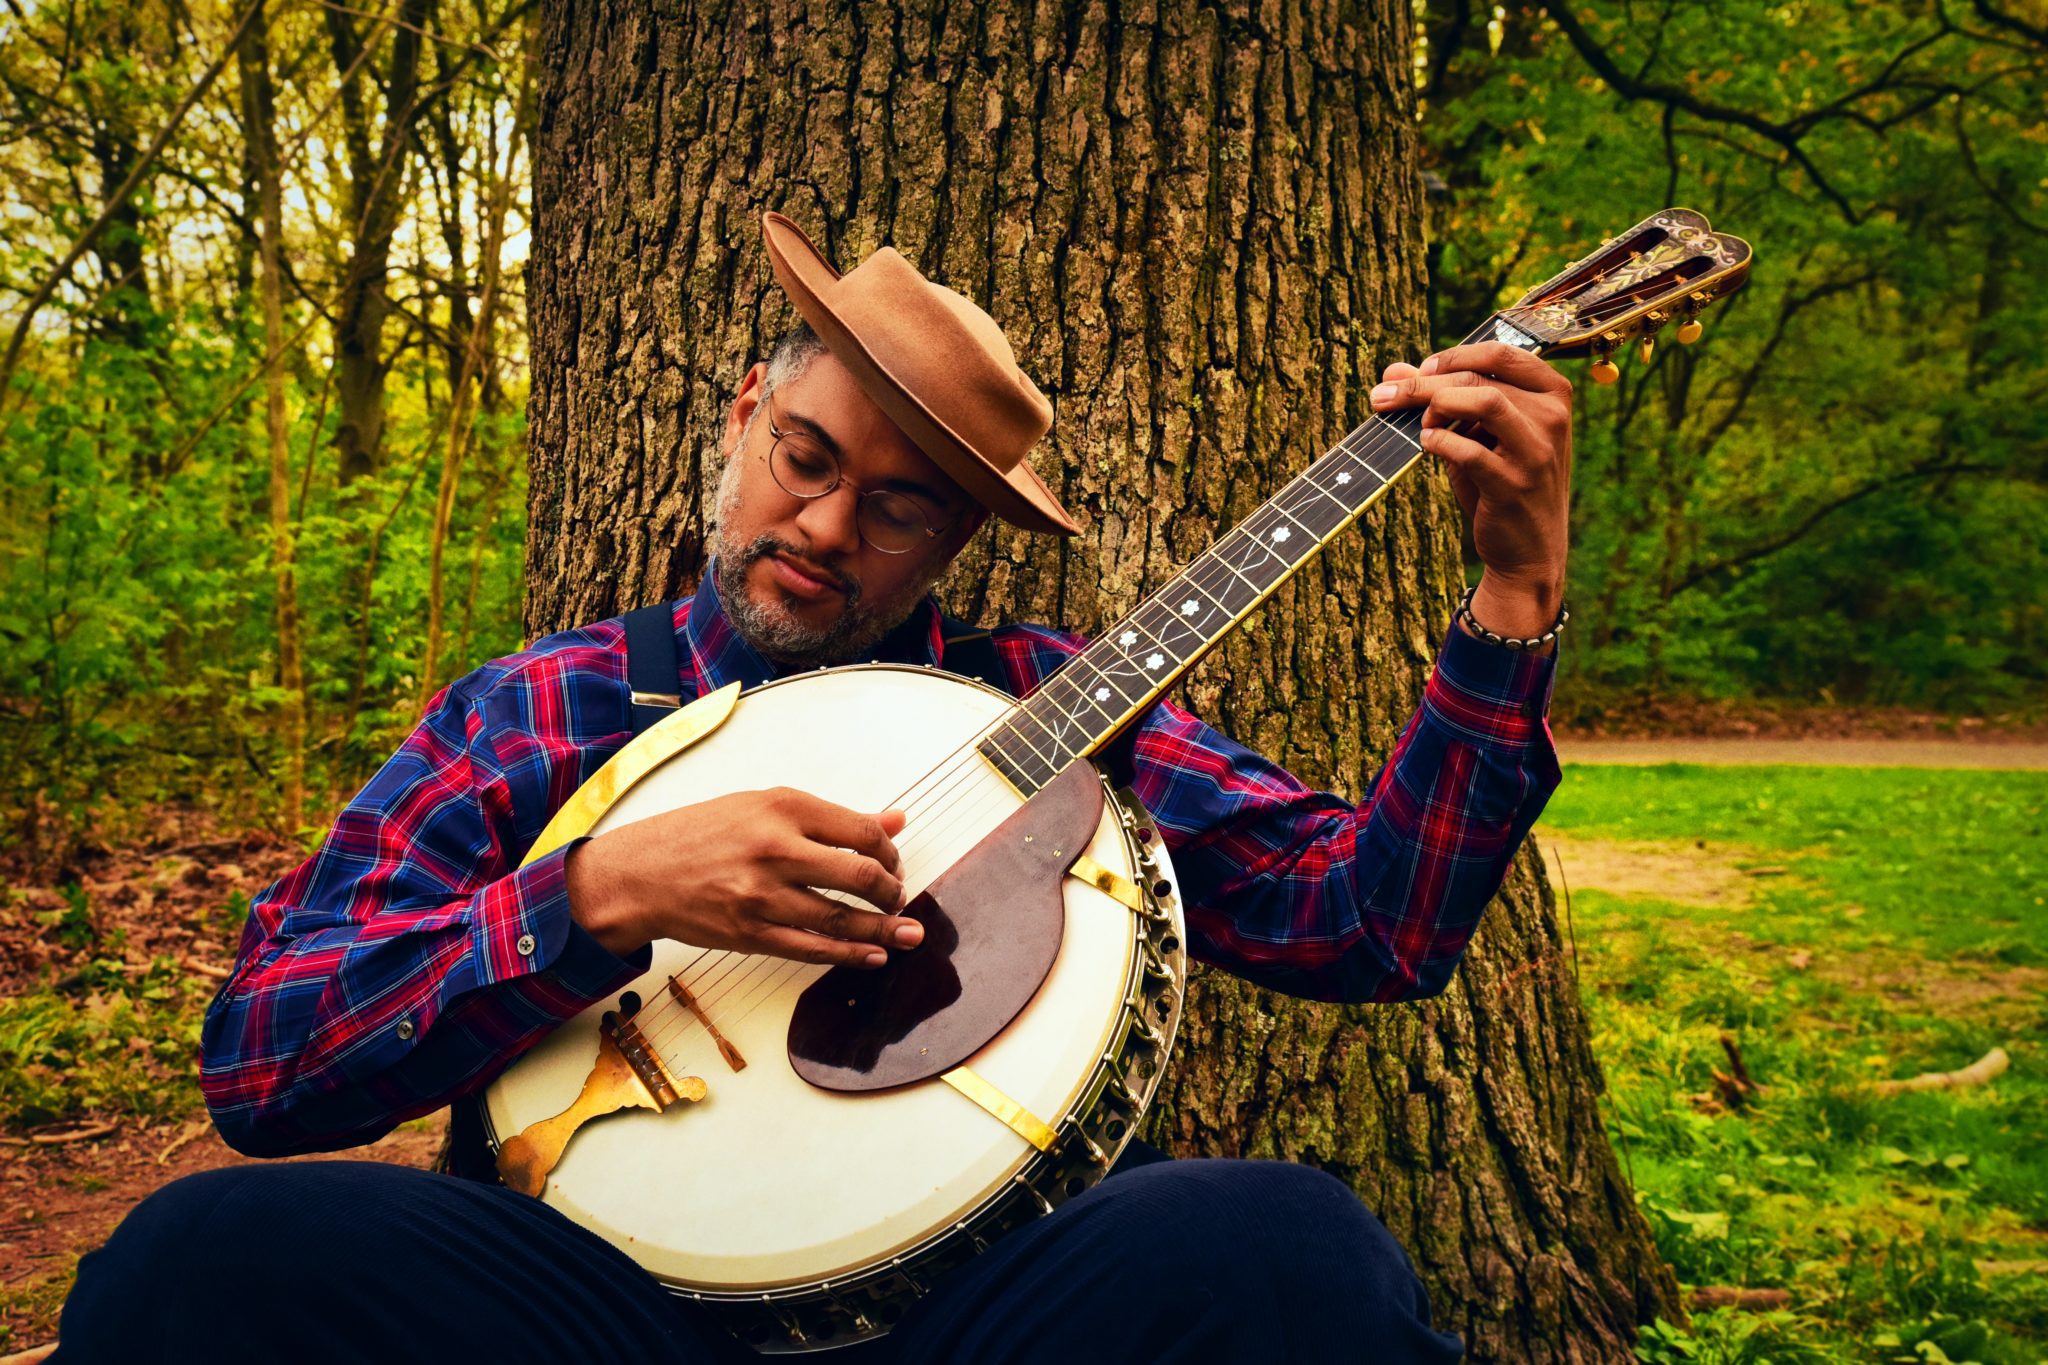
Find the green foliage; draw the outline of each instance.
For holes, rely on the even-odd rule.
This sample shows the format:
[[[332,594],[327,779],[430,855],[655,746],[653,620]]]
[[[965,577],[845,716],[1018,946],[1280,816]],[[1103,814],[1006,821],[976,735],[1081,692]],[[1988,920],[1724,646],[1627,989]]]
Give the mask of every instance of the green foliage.
[[[108,224],[40,308],[0,403],[0,821],[59,846],[89,824],[174,796],[261,820],[277,812],[289,715],[303,706],[312,810],[361,782],[417,717],[437,486],[448,441],[449,387],[477,314],[485,177],[524,170],[523,150],[505,145],[518,69],[491,57],[518,51],[517,12],[453,1],[436,9],[424,55],[432,92],[400,112],[380,107],[381,80],[398,86],[396,28],[363,14],[288,9],[268,16],[263,63],[273,69],[282,154],[287,551],[293,564],[304,697],[284,677],[262,330],[257,309],[258,211],[236,63],[230,62],[125,200],[112,197],[244,11],[240,6],[85,3],[19,7],[0,33],[0,314],[11,332],[16,312],[96,219]],[[523,383],[516,378],[517,295],[486,329],[477,418],[461,455],[443,547],[445,619],[438,684],[518,644],[524,512]],[[376,448],[344,479],[338,455],[344,423],[381,429]],[[400,186],[387,240],[366,242],[372,185]],[[377,392],[348,388],[340,358],[353,347],[375,361]],[[357,254],[382,258],[381,276],[349,304]],[[359,39],[374,79],[330,65]],[[383,316],[382,336],[344,336],[345,316]],[[417,121],[395,139],[374,125],[393,116]],[[360,159],[387,142],[396,160],[388,168]]]
[[[1753,879],[1752,903],[1733,905],[1578,889],[1570,906],[1596,1052],[1607,1076],[1609,1128],[1661,1251],[1686,1284],[1787,1288],[1792,1308],[1763,1315],[1720,1311],[1644,1330],[1645,1360],[1934,1360],[2037,1361],[2048,1342],[2048,1294],[2027,1267],[2048,1257],[2048,972],[2009,959],[2048,955],[2042,856],[2048,774],[1803,768],[1593,767],[1571,768],[1538,833],[1550,830],[1784,873]],[[2012,1068],[1989,1086],[1879,1096],[1868,1081],[1960,1068],[1998,1045],[2010,1051]],[[1724,1035],[1734,1038],[1761,1090],[1736,1113],[1712,1102]],[[1575,857],[1568,842],[1559,855],[1569,879]]]
[[[45,990],[0,999],[0,1127],[15,1132],[48,1123],[131,1114],[152,1122],[184,1116],[196,1099],[198,1030],[208,992],[172,959],[163,958],[125,991],[119,962],[106,963],[87,976],[109,984],[81,996]]]
[[[293,699],[276,686],[277,636],[260,421],[222,421],[175,470],[148,467],[178,444],[179,415],[201,411],[257,360],[233,334],[209,339],[191,319],[178,331],[175,404],[165,398],[138,355],[113,345],[87,344],[62,386],[38,386],[0,452],[0,559],[7,567],[0,602],[0,697],[0,805],[19,808],[33,799],[76,810],[118,787],[125,802],[195,795],[259,815],[275,797],[278,715]],[[297,546],[297,572],[316,782],[339,788],[358,781],[387,754],[416,714],[431,505],[410,465],[363,478],[344,491],[316,479]],[[460,668],[516,648],[524,471],[504,465],[473,477],[452,529],[454,630]],[[435,454],[433,419],[401,409],[391,422],[394,445]],[[302,408],[292,434],[298,452],[324,444]],[[479,555],[478,596],[462,631],[469,554]],[[503,419],[484,438],[516,451],[520,428]],[[364,548],[388,517],[373,571]],[[489,479],[503,484],[494,505],[478,507]]]
[[[2048,135],[2038,114],[2048,89],[2048,50],[2033,36],[1915,5],[1742,4],[1639,6],[1602,1],[1510,7],[1485,44],[1461,4],[1435,0],[1424,14],[1424,137],[1445,187],[1432,211],[1435,331],[1451,338],[1590,246],[1669,202],[1696,208],[1758,249],[1751,286],[1709,314],[1704,345],[1663,344],[1647,364],[1627,353],[1618,385],[1578,384],[1572,593],[1577,621],[1564,658],[1566,708],[1594,712],[1645,691],[2039,713],[2048,615],[2037,587],[2048,564],[2048,409],[2039,339],[2048,323]],[[1586,47],[1613,60],[1627,96],[1594,73]],[[1575,43],[1551,10],[1583,27]]]

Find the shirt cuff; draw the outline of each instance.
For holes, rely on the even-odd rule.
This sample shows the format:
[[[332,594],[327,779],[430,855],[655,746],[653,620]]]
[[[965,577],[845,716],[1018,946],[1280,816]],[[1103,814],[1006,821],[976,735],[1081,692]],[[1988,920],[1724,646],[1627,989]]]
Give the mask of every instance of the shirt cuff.
[[[625,959],[613,953],[573,920],[568,893],[565,864],[568,853],[591,836],[576,838],[500,879],[487,889],[476,923],[479,981],[488,984],[545,970],[551,972],[565,989],[580,997],[595,999],[608,992],[612,985],[648,970],[652,950],[644,947]]]
[[[1555,682],[1556,651],[1540,654],[1506,649],[1470,635],[1452,622],[1425,692],[1424,704],[1445,727],[1476,744],[1518,750],[1539,744],[1546,749],[1552,748],[1546,717]]]

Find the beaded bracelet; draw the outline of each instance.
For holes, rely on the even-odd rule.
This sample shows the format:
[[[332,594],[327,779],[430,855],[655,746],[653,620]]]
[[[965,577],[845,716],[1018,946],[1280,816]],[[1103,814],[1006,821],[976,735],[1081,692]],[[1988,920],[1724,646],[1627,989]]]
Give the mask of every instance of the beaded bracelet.
[[[1457,609],[1457,618],[1478,637],[1492,644],[1517,652],[1540,649],[1554,642],[1562,632],[1570,618],[1569,606],[1561,602],[1559,616],[1551,628],[1542,636],[1525,639],[1500,636],[1482,625],[1471,612],[1471,605],[1476,593],[1476,585],[1467,590]]]

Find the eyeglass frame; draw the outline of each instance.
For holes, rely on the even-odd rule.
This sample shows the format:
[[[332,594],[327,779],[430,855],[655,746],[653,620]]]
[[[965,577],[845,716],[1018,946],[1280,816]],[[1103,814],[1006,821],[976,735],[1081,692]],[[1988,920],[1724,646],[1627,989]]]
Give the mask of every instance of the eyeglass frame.
[[[915,542],[896,551],[875,543],[862,525],[861,508],[870,497],[882,494],[902,499],[916,511],[923,526],[926,541],[938,539],[959,523],[957,515],[942,526],[935,528],[925,508],[911,495],[891,489],[865,489],[856,481],[845,475],[840,457],[819,438],[803,431],[785,431],[777,425],[772,393],[762,399],[767,411],[767,424],[772,436],[770,448],[765,458],[772,479],[786,495],[808,501],[829,496],[843,483],[857,491],[855,527],[862,542],[879,553],[890,555],[908,554],[921,547]],[[789,488],[776,473],[775,452],[784,438],[793,435],[812,441],[832,466],[832,479],[825,488],[815,493],[801,493]]]

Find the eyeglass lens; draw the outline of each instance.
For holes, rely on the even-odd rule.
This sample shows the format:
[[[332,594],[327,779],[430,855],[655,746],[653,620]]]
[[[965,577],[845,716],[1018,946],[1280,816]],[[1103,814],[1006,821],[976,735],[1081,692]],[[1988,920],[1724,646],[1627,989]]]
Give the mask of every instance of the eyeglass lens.
[[[895,554],[905,553],[935,533],[922,509],[912,499],[889,490],[862,490],[858,496],[857,525],[864,540],[880,552]],[[783,490],[799,498],[816,498],[831,492],[841,482],[838,462],[828,449],[799,433],[785,432],[776,436],[770,452],[770,472]]]

